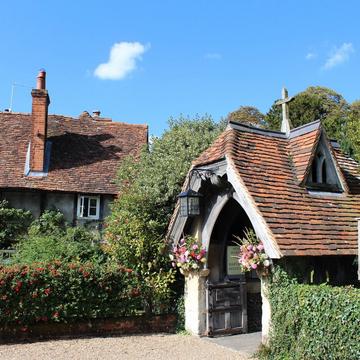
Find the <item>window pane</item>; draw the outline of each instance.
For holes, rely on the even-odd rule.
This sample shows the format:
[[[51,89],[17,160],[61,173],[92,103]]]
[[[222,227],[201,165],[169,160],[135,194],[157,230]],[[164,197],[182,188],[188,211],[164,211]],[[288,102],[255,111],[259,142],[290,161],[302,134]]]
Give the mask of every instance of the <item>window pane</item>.
[[[87,217],[89,213],[89,199],[88,197],[84,197],[83,204],[83,217]]]
[[[97,204],[97,199],[91,198],[90,201],[90,206],[91,208],[94,207],[96,208]]]
[[[79,216],[82,217],[83,217],[83,197],[80,197],[80,201]]]
[[[198,215],[200,214],[199,203],[199,198],[197,197],[193,197],[195,198],[190,197],[189,200],[189,205],[188,203],[189,209],[189,214],[194,215]]]
[[[187,198],[180,198],[180,216],[184,217],[188,216],[188,209]]]
[[[95,208],[91,207],[90,206],[89,215],[92,216],[96,216],[97,215],[97,211],[95,210],[97,210],[95,206]]]

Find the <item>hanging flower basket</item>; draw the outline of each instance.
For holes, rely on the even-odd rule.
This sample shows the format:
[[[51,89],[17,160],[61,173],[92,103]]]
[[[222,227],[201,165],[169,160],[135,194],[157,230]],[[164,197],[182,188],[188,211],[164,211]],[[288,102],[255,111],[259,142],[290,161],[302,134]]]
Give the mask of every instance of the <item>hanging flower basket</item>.
[[[189,273],[196,272],[208,273],[210,271],[208,269],[204,269],[206,261],[206,249],[202,245],[200,241],[194,237],[189,236],[187,237],[183,237],[179,242],[173,249],[170,255],[170,259],[174,268],[178,267],[183,275],[188,275]]]
[[[238,238],[239,242],[240,251],[238,257],[241,271],[246,272],[250,271],[255,270],[260,277],[269,275],[271,262],[269,258],[265,252],[262,242],[258,239],[253,231],[247,231],[243,239]]]

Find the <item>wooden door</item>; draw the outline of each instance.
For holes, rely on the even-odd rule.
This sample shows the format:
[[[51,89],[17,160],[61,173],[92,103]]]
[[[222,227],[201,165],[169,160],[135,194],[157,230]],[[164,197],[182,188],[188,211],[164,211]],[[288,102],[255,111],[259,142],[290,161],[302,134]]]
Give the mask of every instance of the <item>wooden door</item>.
[[[239,281],[228,281],[215,283],[207,282],[206,286],[207,308],[207,335],[210,336],[225,334],[247,333],[247,315],[246,286],[245,282]]]

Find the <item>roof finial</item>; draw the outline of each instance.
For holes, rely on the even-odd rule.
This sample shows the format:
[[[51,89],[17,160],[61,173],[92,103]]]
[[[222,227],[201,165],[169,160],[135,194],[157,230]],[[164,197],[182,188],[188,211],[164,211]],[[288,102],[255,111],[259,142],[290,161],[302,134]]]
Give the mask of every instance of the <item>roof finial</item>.
[[[289,117],[289,107],[288,103],[294,99],[293,97],[288,97],[288,92],[287,90],[284,86],[282,89],[282,99],[276,102],[276,105],[281,105],[282,107],[282,115],[281,132],[285,132],[288,137],[290,135],[291,123]]]

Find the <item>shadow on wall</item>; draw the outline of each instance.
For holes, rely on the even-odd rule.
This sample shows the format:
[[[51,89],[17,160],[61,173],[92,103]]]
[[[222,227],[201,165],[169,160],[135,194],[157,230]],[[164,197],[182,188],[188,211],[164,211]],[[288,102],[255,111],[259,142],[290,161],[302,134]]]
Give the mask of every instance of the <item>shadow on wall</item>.
[[[48,140],[52,142],[52,149],[50,165],[50,170],[67,169],[86,165],[107,160],[119,159],[121,157],[119,154],[123,149],[114,145],[104,145],[102,143],[115,137],[111,134],[89,135],[84,135],[67,132],[62,135],[49,137]]]

